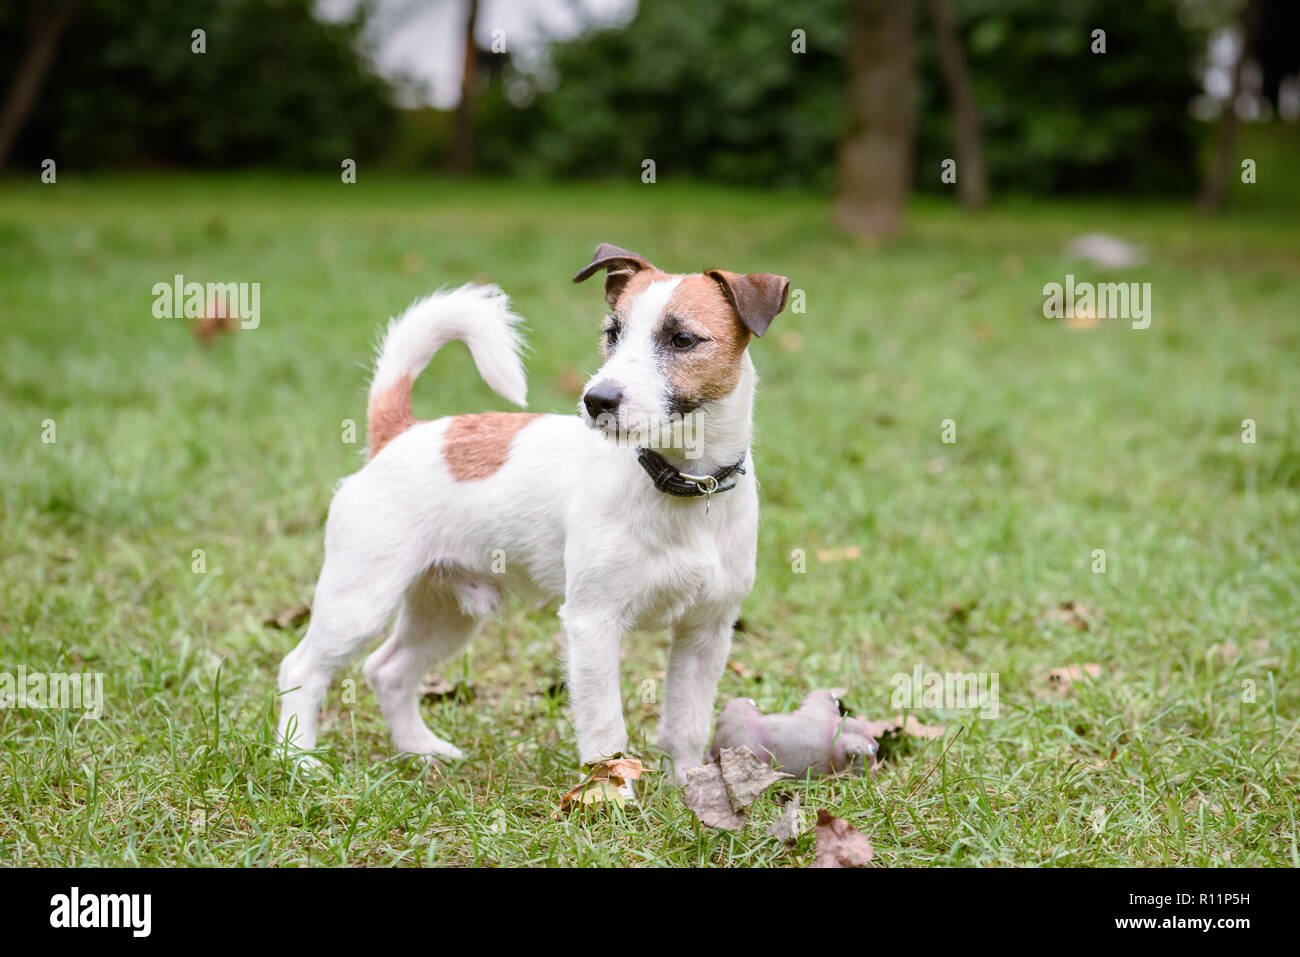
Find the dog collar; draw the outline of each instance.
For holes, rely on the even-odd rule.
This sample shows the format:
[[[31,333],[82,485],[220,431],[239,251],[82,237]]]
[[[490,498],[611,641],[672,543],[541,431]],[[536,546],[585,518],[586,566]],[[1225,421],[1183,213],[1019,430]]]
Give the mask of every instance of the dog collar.
[[[729,490],[736,486],[736,481],[723,485],[724,481],[736,473],[745,474],[743,466],[748,451],[735,463],[704,475],[694,475],[680,472],[659,454],[648,448],[638,447],[637,452],[638,461],[659,491],[677,497],[696,498],[703,497],[709,499],[712,494]]]

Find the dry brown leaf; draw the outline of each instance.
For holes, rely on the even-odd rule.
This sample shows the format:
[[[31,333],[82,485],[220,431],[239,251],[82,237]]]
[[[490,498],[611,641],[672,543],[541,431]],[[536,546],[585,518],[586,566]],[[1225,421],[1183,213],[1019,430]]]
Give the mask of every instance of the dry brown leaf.
[[[639,778],[645,771],[643,764],[639,760],[628,758],[620,757],[605,761],[593,766],[591,774],[593,780],[608,780],[620,786],[631,781]]]
[[[754,677],[754,673],[744,665],[736,661],[729,661],[726,668],[743,679],[748,679]]]
[[[195,319],[192,328],[193,335],[201,345],[207,346],[220,336],[237,331],[240,326],[239,318],[228,310],[228,300],[213,296],[206,302],[203,314]]]
[[[310,618],[311,610],[307,605],[301,604],[286,610],[274,616],[264,619],[263,624],[270,627],[282,630],[289,630],[305,622]]]
[[[590,806],[607,801],[617,804],[621,809],[625,804],[625,799],[620,789],[631,781],[640,777],[645,771],[643,764],[638,760],[619,756],[594,764],[581,781],[561,797],[559,811],[551,816],[557,820],[576,806]]]
[[[584,381],[575,368],[569,366],[562,370],[557,379],[556,384],[559,391],[563,394],[576,397],[583,392]]]
[[[1050,623],[1056,623],[1068,625],[1082,631],[1088,631],[1092,624],[1101,621],[1104,617],[1100,611],[1073,601],[1065,601],[1057,608],[1046,611],[1035,623],[1040,627]]]
[[[721,768],[717,763],[686,768],[687,783],[683,793],[683,803],[696,814],[697,818],[708,827],[736,831],[743,829],[746,819],[743,812],[738,813],[733,809],[723,780]]]
[[[625,806],[625,799],[617,787],[608,781],[583,782],[562,796],[559,813],[552,816],[558,820],[559,816],[570,812],[577,806],[589,807],[607,801],[621,808]]]
[[[1101,675],[1101,667],[1093,663],[1086,663],[1082,665],[1072,664],[1056,669],[1047,674],[1046,681],[1050,688],[1061,694],[1065,694],[1074,683],[1082,680],[1086,677],[1095,679]]]
[[[785,799],[784,809],[780,817],[770,825],[767,834],[788,845],[796,843],[802,831],[800,796],[798,792],[794,792]]]
[[[770,765],[758,758],[746,747],[721,749],[719,756],[719,764],[725,791],[733,809],[738,813],[746,808],[771,785],[782,778],[792,778],[792,775],[773,770]]]
[[[815,827],[816,843],[814,868],[844,868],[863,867],[873,859],[874,853],[869,839],[845,820],[837,817],[824,810],[819,810],[817,823]]]
[[[820,562],[829,563],[857,559],[861,554],[861,548],[855,545],[837,549],[817,549],[817,556]]]
[[[1068,328],[1081,329],[1089,329],[1097,326],[1099,319],[1096,310],[1089,307],[1076,305],[1065,318],[1065,323]]]

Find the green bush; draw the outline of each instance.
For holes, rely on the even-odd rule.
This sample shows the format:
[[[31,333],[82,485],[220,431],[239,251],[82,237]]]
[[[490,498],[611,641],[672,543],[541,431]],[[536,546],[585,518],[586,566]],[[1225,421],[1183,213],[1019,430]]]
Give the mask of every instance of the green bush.
[[[18,140],[15,161],[37,162],[46,156],[78,168],[140,162],[197,166],[339,166],[343,158],[370,155],[385,148],[396,122],[387,84],[367,70],[356,52],[362,21],[328,25],[314,18],[309,0],[192,0],[179,4],[167,0],[86,0],[69,26],[41,97]],[[0,9],[0,57],[11,71],[23,54],[25,11],[7,2]],[[206,53],[192,52],[192,30],[206,30]]]
[[[845,80],[850,0],[819,0],[794,6],[775,0],[717,0],[708,4],[659,0],[642,4],[627,28],[595,32],[552,48],[553,90],[537,75],[531,103],[515,108],[504,98],[505,81],[495,82],[477,104],[481,160],[487,168],[516,175],[638,176],[643,159],[654,158],[660,176],[696,176],[728,183],[828,188],[834,180],[835,153],[845,121]],[[1195,186],[1197,143],[1187,107],[1196,90],[1193,65],[1205,39],[1177,19],[1175,0],[949,0],[961,30],[983,123],[986,162],[993,187],[1041,193],[1092,190],[1123,192],[1189,191]],[[939,188],[939,162],[953,155],[952,126],[924,4],[918,4],[916,182],[920,188]],[[1090,53],[1092,29],[1107,30],[1107,53]],[[807,52],[792,53],[792,30],[805,30]],[[504,73],[516,85],[529,76]]]

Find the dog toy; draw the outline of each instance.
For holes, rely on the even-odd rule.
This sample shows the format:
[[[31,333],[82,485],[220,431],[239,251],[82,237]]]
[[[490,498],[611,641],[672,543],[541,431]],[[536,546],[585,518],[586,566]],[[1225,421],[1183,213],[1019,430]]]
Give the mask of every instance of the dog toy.
[[[776,769],[800,777],[810,774],[820,776],[847,771],[860,776],[876,763],[877,744],[870,725],[865,719],[842,715],[836,698],[828,689],[809,692],[795,712],[764,715],[751,699],[733,699],[722,709],[710,748],[711,759],[716,762],[723,748],[745,747],[762,760],[771,762]]]

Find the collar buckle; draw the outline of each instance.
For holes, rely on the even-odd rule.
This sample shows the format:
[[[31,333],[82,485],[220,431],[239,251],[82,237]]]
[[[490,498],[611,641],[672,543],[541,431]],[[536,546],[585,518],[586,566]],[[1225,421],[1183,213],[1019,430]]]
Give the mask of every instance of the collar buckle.
[[[679,473],[681,478],[696,485],[707,496],[719,490],[719,480],[713,475],[693,475],[684,473]]]

